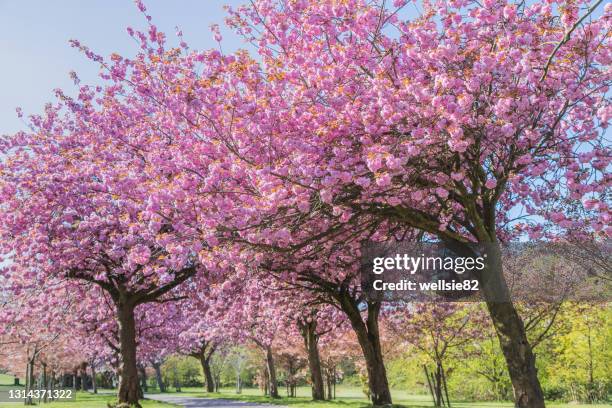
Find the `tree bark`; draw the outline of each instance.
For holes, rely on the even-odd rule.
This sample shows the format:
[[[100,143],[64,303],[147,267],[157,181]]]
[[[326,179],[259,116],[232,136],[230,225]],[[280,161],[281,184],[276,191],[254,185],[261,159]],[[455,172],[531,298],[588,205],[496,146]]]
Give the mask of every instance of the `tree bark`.
[[[87,378],[86,363],[83,363],[81,366],[81,391],[87,391]]]
[[[47,365],[44,361],[42,364],[42,387],[45,391],[43,398],[44,403],[48,403],[48,398],[46,390],[50,389],[49,388],[47,373]]]
[[[263,375],[264,379],[263,380],[262,386],[261,386],[263,390],[264,396],[268,396],[269,394],[269,385],[270,383],[269,378],[269,374],[267,364],[266,364],[265,368],[264,366]]]
[[[352,327],[356,334],[365,359],[368,376],[368,384],[373,405],[388,405],[392,404],[392,400],[383,359],[378,323],[378,319],[381,305],[380,302],[367,302],[367,318],[364,323],[358,305],[357,300],[345,290],[339,293],[337,298],[342,309],[348,317]]]
[[[210,364],[210,356],[207,357],[203,352],[199,357],[202,367],[205,378],[206,384],[206,391],[210,393],[215,392],[215,387],[211,369]]]
[[[166,388],[162,378],[161,370],[161,366],[158,362],[154,362],[152,363],[151,364],[155,371],[156,381],[160,392],[166,392]]]
[[[97,388],[96,374],[95,367],[93,363],[90,364],[91,369],[91,373],[93,393],[96,394],[98,393]]]
[[[121,380],[119,388],[118,397],[120,403],[132,404],[140,408],[139,400],[142,398],[142,391],[139,385],[136,354],[136,332],[134,312],[134,306],[125,302],[118,302],[117,307],[119,327],[120,346],[121,356]]]
[[[140,364],[139,366],[138,364],[138,370],[140,374],[140,380],[141,388],[143,392],[148,392],[147,378],[146,373],[146,369],[144,365]]]
[[[317,324],[315,319],[310,322],[299,322],[299,326],[304,340],[307,353],[311,379],[312,396],[313,400],[324,400],[324,386],[319,352],[318,347],[318,337],[316,332]]]
[[[528,340],[523,322],[512,302],[507,284],[503,275],[501,252],[498,247],[488,252],[488,263],[487,274],[479,279],[484,293],[488,310],[494,326],[506,363],[514,392],[515,408],[545,408],[545,403],[543,393],[537,374],[537,369],[535,363],[535,356]]]
[[[269,393],[270,397],[275,398],[279,398],[279,395],[277,385],[277,380],[272,350],[269,345],[266,349],[266,362],[268,371],[269,387]]]

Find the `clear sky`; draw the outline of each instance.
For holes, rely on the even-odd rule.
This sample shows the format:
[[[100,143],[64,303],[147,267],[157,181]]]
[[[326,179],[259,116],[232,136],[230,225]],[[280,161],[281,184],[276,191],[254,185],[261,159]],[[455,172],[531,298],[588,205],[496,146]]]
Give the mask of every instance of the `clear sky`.
[[[71,70],[77,71],[83,83],[97,83],[98,66],[85,58],[81,53],[68,44],[69,39],[77,39],[97,53],[106,56],[113,52],[131,56],[137,51],[137,45],[127,34],[126,27],[146,29],[146,20],[131,0],[0,0],[0,134],[8,134],[25,129],[25,124],[16,116],[15,107],[22,107],[25,114],[39,113],[46,102],[53,100],[53,89],[58,88],[71,91],[76,88],[68,75]],[[192,48],[201,49],[217,47],[208,26],[217,22],[222,27],[224,51],[231,51],[244,46],[237,36],[222,25],[226,15],[222,5],[238,6],[246,0],[145,0],[148,13],[152,15],[154,23],[173,40],[178,25],[182,30],[185,38]]]

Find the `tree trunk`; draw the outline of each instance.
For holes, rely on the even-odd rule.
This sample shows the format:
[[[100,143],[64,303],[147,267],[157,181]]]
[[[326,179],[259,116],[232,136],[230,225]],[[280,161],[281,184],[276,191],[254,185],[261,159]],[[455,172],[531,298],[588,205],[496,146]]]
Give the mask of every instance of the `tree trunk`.
[[[138,366],[138,370],[140,374],[140,378],[141,390],[144,392],[148,392],[148,388],[147,381],[146,371],[145,367],[141,364],[139,365]]]
[[[215,390],[214,382],[210,365],[210,357],[206,357],[204,353],[200,353],[199,357],[205,378],[206,386],[206,391],[210,393],[214,392]]]
[[[96,394],[98,393],[97,388],[96,373],[94,364],[93,363],[89,366],[91,367],[91,372],[93,393]]]
[[[357,302],[348,292],[344,291],[336,295],[342,309],[348,317],[352,327],[356,334],[365,359],[368,377],[368,384],[373,405],[392,405],[392,400],[382,354],[378,321],[381,306],[380,302],[367,302],[367,318],[365,324],[362,318]]]
[[[508,302],[488,302],[487,304],[506,362],[514,391],[515,407],[520,408],[541,408],[545,407],[543,393],[537,375],[537,370],[535,364],[535,356],[528,341],[523,323],[512,303]]]
[[[161,365],[158,363],[152,363],[152,365],[155,371],[157,385],[160,392],[166,392],[166,388],[162,378],[161,369]]]
[[[47,391],[49,388],[47,373],[47,365],[46,363],[42,363],[42,369],[43,367],[42,376],[42,388],[45,390],[43,398],[44,403],[47,403],[48,401]]]
[[[434,381],[435,387],[435,394],[436,406],[441,407],[443,406],[442,393],[442,380],[440,364],[436,366]]]
[[[441,373],[442,383],[444,391],[444,395],[446,400],[447,408],[451,408],[451,404],[448,392],[448,388],[446,378],[446,376],[443,365],[440,362],[440,367]]]
[[[132,404],[140,408],[139,400],[142,398],[142,392],[139,385],[136,354],[136,333],[135,328],[134,305],[118,303],[117,307],[119,327],[120,346],[121,356],[121,380],[119,388],[118,397],[120,403]]]
[[[267,365],[264,367],[263,378],[262,390],[263,389],[264,396],[268,396],[269,394],[269,386],[270,382],[269,379],[269,375]]]
[[[300,322],[299,324],[307,352],[311,378],[312,392],[312,396],[313,400],[324,400],[324,386],[319,352],[318,347],[318,337],[316,331],[317,324],[315,319],[310,322]]]
[[[542,389],[538,378],[535,362],[535,356],[529,343],[523,322],[510,298],[509,290],[502,271],[501,251],[497,248],[489,251],[487,275],[480,279],[482,289],[486,299],[487,307],[495,329],[506,362],[514,393],[515,407],[520,408],[544,408],[545,404]]]
[[[81,367],[81,391],[87,391],[87,377],[86,364],[83,364]]]
[[[267,346],[266,349],[266,360],[268,372],[269,384],[269,393],[270,397],[275,398],[279,398],[279,393],[278,393],[276,373],[275,368],[273,356],[271,347]]]
[[[33,385],[34,373],[34,364],[33,360],[29,360],[27,364],[26,375],[26,387],[27,397],[24,402],[24,405],[33,405],[33,402],[29,392],[30,391],[34,389]]]

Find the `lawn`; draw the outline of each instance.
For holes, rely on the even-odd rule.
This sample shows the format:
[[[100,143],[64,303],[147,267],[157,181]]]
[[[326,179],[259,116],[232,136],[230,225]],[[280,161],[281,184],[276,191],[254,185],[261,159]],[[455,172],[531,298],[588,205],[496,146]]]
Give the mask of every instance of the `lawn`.
[[[261,395],[261,390],[254,388],[244,388],[242,394],[236,395],[234,388],[222,388],[219,393],[207,393],[200,388],[184,388],[179,395],[196,397],[229,399],[289,406],[291,408],[365,408],[370,406],[361,391],[358,387],[339,385],[336,390],[337,399],[333,401],[316,402],[310,401],[310,387],[297,387],[297,398],[282,397],[278,399],[271,399]],[[111,390],[101,390],[101,394],[94,395],[90,393],[78,392],[75,401],[55,402],[40,405],[52,408],[107,408],[107,403],[116,399]],[[392,395],[396,405],[405,407],[414,408],[428,408],[433,406],[430,397],[426,395],[414,395],[401,390],[393,390]],[[512,408],[513,404],[509,402],[453,402],[453,407],[460,408]],[[612,407],[612,404],[597,404],[593,405],[552,403],[546,405],[550,408],[597,408]],[[146,400],[141,403],[145,408],[168,408],[176,405]],[[13,377],[0,374],[0,390],[4,389],[13,384]],[[23,403],[0,403],[0,408],[15,408]],[[281,387],[279,391],[282,395],[285,389]],[[168,392],[175,393],[173,389]],[[150,391],[155,394],[155,389]]]
[[[13,385],[14,381],[14,377],[11,375],[4,374],[0,373],[0,385]]]
[[[183,388],[180,394],[186,396],[233,399],[249,402],[257,402],[289,406],[293,408],[364,408],[370,406],[364,395],[358,387],[344,386],[337,386],[336,393],[337,399],[333,401],[315,402],[310,400],[310,387],[298,387],[296,399],[283,396],[285,389],[279,386],[280,399],[271,399],[261,395],[261,390],[254,388],[243,389],[243,393],[238,396],[233,388],[222,388],[219,393],[208,393],[199,388]],[[401,390],[392,390],[393,402],[399,406],[414,408],[425,408],[433,407],[430,395],[414,395]],[[513,402],[469,402],[453,401],[451,406],[459,408],[513,408]],[[547,408],[597,408],[612,407],[612,404],[571,404],[548,402]]]

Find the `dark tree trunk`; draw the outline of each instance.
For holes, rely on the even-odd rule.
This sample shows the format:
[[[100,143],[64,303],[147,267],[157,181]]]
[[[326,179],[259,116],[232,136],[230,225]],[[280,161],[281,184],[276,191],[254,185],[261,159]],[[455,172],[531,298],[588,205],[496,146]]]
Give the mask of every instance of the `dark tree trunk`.
[[[92,364],[94,363],[90,364],[91,369],[91,373],[92,383],[93,393],[96,394],[98,393],[97,388],[96,372],[94,364]]]
[[[318,336],[316,332],[317,324],[315,319],[310,322],[300,322],[299,325],[306,347],[311,378],[312,390],[312,396],[313,400],[324,400],[324,386],[319,352],[318,347]]]
[[[28,361],[26,375],[26,391],[29,391],[34,389],[33,383],[34,379],[34,363],[33,359]],[[27,405],[33,405],[32,398],[28,395],[24,404]]]
[[[142,398],[142,392],[139,385],[136,354],[136,336],[134,310],[134,305],[119,302],[117,306],[119,329],[121,360],[121,380],[119,388],[118,397],[120,403],[132,404],[140,408],[139,400]]]
[[[520,408],[545,408],[544,399],[535,364],[535,356],[529,343],[522,320],[511,302],[488,302],[487,304],[506,362],[514,391],[515,407]]]
[[[141,388],[143,392],[148,392],[147,378],[146,373],[146,369],[144,365],[140,364],[139,366],[138,364],[138,370],[140,374],[140,380]]]
[[[87,379],[86,364],[82,364],[81,367],[81,391],[87,391]]]
[[[47,365],[46,363],[42,363],[42,369],[43,367],[42,376],[42,387],[44,390],[48,390],[49,388],[47,373]],[[48,397],[46,392],[45,391],[43,399],[44,403],[48,403]]]
[[[520,408],[545,408],[543,392],[538,378],[535,362],[535,356],[528,340],[523,322],[510,298],[509,290],[502,271],[501,251],[494,249],[488,255],[488,262],[487,275],[480,279],[482,288],[486,299],[487,307],[495,329],[506,362],[514,393],[515,407]]]
[[[356,300],[346,291],[342,291],[337,296],[341,307],[349,319],[352,327],[356,334],[365,359],[368,376],[368,383],[373,405],[388,405],[392,404],[392,400],[383,359],[378,323],[378,319],[381,305],[380,302],[367,302],[367,318],[364,323]]]
[[[275,398],[279,398],[279,393],[278,393],[276,373],[275,368],[273,356],[271,347],[267,346],[266,349],[266,362],[268,374],[269,392],[270,397]]]
[[[437,365],[435,372],[435,394],[436,406],[442,407],[443,405],[442,390],[442,378],[441,369],[440,365]]]
[[[166,388],[162,378],[161,369],[161,365],[158,363],[152,363],[152,365],[155,371],[157,385],[160,392],[166,392]]]
[[[205,378],[206,384],[206,391],[210,393],[215,392],[215,386],[210,365],[210,356],[207,357],[203,352],[199,357]]]

